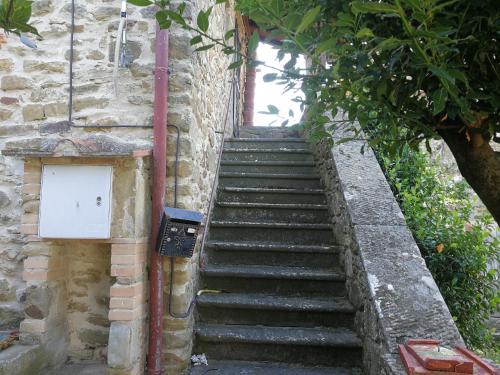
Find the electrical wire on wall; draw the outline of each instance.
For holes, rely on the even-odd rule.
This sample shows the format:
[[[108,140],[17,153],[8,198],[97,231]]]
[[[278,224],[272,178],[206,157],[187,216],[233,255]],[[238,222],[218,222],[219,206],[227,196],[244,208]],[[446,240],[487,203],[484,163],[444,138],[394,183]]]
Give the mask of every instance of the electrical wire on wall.
[[[69,74],[69,89],[68,112],[68,123],[71,128],[92,128],[96,129],[123,128],[152,128],[152,125],[133,125],[129,124],[107,125],[80,125],[73,123],[73,110],[74,76],[74,46],[75,42],[74,38],[75,30],[75,0],[71,0],[71,17],[70,40]],[[124,18],[123,11],[124,5],[126,8],[126,1],[123,1],[120,16],[120,25],[121,21],[126,18],[126,11]],[[122,43],[124,37],[123,32],[116,37]]]

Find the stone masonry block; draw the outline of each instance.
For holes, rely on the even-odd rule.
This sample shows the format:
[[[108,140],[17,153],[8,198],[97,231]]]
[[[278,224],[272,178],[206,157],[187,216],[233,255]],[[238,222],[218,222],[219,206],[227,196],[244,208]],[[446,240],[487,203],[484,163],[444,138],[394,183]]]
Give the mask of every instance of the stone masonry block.
[[[43,106],[39,104],[29,104],[24,107],[22,113],[23,111],[23,117],[24,121],[33,121],[45,119],[45,114],[43,108]]]
[[[6,91],[11,90],[19,90],[28,89],[32,87],[33,83],[30,79],[25,77],[13,75],[6,75],[8,76],[3,76],[0,82],[0,87],[1,89]]]
[[[52,62],[42,62],[34,60],[24,60],[23,64],[23,68],[25,72],[34,72],[39,71],[49,73],[64,73],[65,69],[67,65],[62,62],[50,61]]]
[[[16,107],[19,103],[19,99],[18,99],[14,97],[0,97],[0,103],[6,105],[13,106],[15,105]]]
[[[25,319],[21,322],[20,327],[20,331],[23,333],[36,334],[45,333],[47,330],[47,323],[46,319]]]
[[[67,103],[51,103],[44,105],[43,109],[46,117],[57,117],[64,116],[66,115],[68,111],[68,107]]]
[[[50,309],[52,301],[53,294],[50,288],[46,287],[40,287],[32,286],[26,289],[25,296],[24,309],[25,313],[29,318],[36,319],[42,319],[46,318],[49,314]]]
[[[4,58],[0,59],[0,71],[5,72],[10,72],[12,69],[14,65],[14,61],[12,59],[8,58]]]
[[[108,355],[107,355],[109,367],[125,369],[131,367],[132,335],[132,330],[131,326],[125,323],[113,322],[111,324],[108,345]]]
[[[9,110],[0,109],[0,121],[4,121],[9,119],[12,116],[13,112]]]
[[[28,257],[24,262],[24,268],[27,269],[48,269],[49,267],[49,258],[44,256],[38,256],[36,257]]]

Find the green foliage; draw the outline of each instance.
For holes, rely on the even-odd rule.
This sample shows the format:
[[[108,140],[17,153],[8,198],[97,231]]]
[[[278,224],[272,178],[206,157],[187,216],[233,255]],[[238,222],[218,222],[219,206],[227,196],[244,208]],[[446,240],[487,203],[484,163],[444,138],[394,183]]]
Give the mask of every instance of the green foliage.
[[[497,270],[488,270],[488,262],[500,261],[500,240],[491,236],[491,232],[495,225],[490,215],[475,217],[471,196],[465,182],[455,182],[443,173],[439,165],[440,160],[431,161],[426,153],[404,147],[400,156],[394,156],[383,143],[375,149],[382,167],[404,214],[409,227],[458,327],[468,346],[475,349],[491,349],[493,344],[491,334],[486,325],[489,315],[500,302],[500,296],[497,290],[498,277]]]
[[[145,6],[152,5],[153,3],[152,1],[148,0],[128,0],[128,2],[134,5],[139,6]]]
[[[460,127],[474,122],[479,112],[488,119],[482,125],[482,130],[491,137],[494,129],[500,129],[499,119],[500,93],[498,86],[499,70],[497,37],[500,27],[500,9],[494,0],[475,4],[468,1],[429,1],[397,0],[384,3],[364,1],[281,1],[279,7],[260,0],[241,0],[237,2],[241,10],[259,23],[262,28],[277,29],[287,41],[282,48],[288,52],[307,55],[311,59],[317,78],[307,80],[308,105],[313,105],[311,122],[316,114],[341,108],[366,125],[371,123],[367,113],[374,111],[379,119],[395,130],[395,145],[410,143],[416,144],[423,138],[430,138],[437,126],[445,124]],[[309,23],[312,12],[318,16],[317,27],[300,27]],[[322,67],[319,60],[322,54],[331,62],[332,66]]]
[[[292,54],[284,69],[274,78],[285,85],[285,89],[295,88],[297,79],[301,81],[306,97],[303,107],[308,107],[308,125],[319,130],[326,122],[321,117],[325,113],[335,114],[339,108],[350,114],[345,123],[357,118],[365,128],[383,123],[387,130],[381,136],[392,140],[395,149],[407,144],[415,148],[422,140],[437,136],[435,130],[443,127],[460,129],[468,127],[482,134],[488,141],[500,128],[500,47],[500,8],[495,0],[472,2],[465,0],[388,0],[384,2],[372,1],[310,0],[236,0],[237,9],[257,23],[261,30],[269,30],[269,39],[281,39],[279,58]],[[195,26],[186,21],[184,1],[176,10],[171,10],[170,1],[162,0],[153,2],[162,8],[157,15],[163,26],[169,27],[172,22],[195,32],[210,43],[199,51],[220,45],[224,52],[249,61],[259,39],[255,32],[250,39],[247,57],[228,45],[228,37],[213,37],[208,32],[212,7],[198,12]],[[311,61],[307,72],[296,67],[298,55],[304,55]],[[135,4],[152,3],[144,0],[134,0]],[[261,64],[253,61],[252,66]],[[219,0],[215,4],[227,2]]]
[[[24,0],[1,0],[0,5],[0,29],[2,29],[6,32],[21,35],[21,33],[31,33],[39,36],[37,29],[28,24],[31,17],[32,9],[32,1]]]

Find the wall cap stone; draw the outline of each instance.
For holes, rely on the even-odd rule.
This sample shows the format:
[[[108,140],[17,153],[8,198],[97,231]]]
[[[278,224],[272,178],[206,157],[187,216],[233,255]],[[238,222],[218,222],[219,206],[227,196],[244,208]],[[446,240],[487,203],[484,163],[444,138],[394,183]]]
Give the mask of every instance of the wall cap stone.
[[[368,145],[360,131],[354,140],[329,147],[325,142],[320,143],[315,151],[319,156],[320,168],[329,196],[333,200],[332,211],[340,218],[337,236],[348,246],[345,262],[349,283],[357,285],[357,295],[361,291],[362,297],[349,294],[350,298],[355,298],[362,317],[358,330],[364,341],[364,365],[369,374],[399,374],[403,371],[396,346],[410,338],[431,338],[438,339],[451,346],[463,345],[463,341],[437,286],[421,255],[372,149]],[[360,128],[358,123],[349,123],[347,129],[338,129],[331,135],[334,141],[345,137],[353,127]]]
[[[142,141],[130,142],[114,136],[96,134],[98,135],[91,135],[85,138],[41,137],[33,137],[10,141],[6,142],[5,147],[2,151],[2,156],[27,157],[123,157],[127,156],[134,157],[143,157],[151,155],[152,146],[150,142]]]

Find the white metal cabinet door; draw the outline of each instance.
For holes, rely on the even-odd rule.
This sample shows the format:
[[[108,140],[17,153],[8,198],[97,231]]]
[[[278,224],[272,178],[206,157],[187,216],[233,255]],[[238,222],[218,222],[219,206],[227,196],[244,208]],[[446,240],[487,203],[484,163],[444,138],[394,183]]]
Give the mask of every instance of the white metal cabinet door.
[[[40,237],[50,238],[103,239],[110,237],[111,206],[112,190],[112,180],[113,168],[109,166],[62,165],[44,165],[42,177],[39,231]]]

